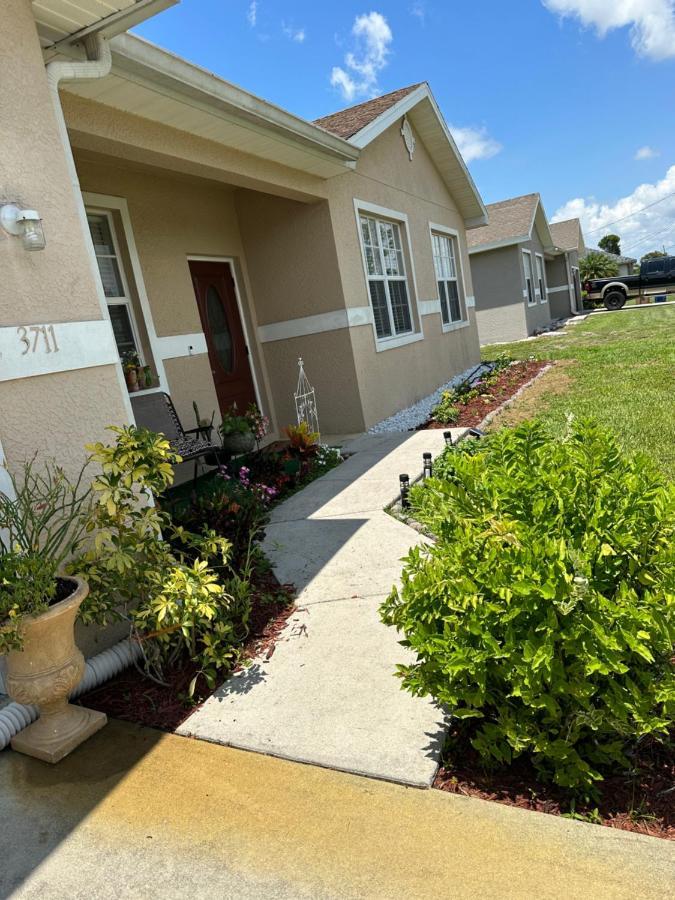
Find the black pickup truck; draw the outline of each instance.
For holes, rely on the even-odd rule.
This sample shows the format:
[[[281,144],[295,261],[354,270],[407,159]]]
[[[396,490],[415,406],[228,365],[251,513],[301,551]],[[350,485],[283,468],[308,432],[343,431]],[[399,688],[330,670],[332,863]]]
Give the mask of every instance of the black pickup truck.
[[[620,310],[629,298],[649,299],[654,296],[675,293],[675,257],[665,256],[647,260],[641,264],[639,274],[604,279],[586,280],[582,286],[589,300],[603,303],[607,310]]]

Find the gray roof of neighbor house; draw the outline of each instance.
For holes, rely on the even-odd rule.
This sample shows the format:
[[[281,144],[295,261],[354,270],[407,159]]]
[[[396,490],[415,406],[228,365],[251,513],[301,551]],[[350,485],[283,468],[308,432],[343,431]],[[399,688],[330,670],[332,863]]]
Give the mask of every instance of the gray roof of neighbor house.
[[[599,253],[613,260],[618,263],[637,263],[637,258],[611,253],[595,247],[586,247],[584,255],[591,253]]]
[[[539,193],[532,193],[487,205],[488,224],[467,233],[468,250],[481,248],[488,249],[521,241],[529,240],[536,215],[541,202]]]
[[[345,139],[349,139],[370,123],[424,83],[420,82],[388,93],[368,101],[338,111],[334,113],[314,120],[314,124]]]
[[[550,228],[553,237],[557,246],[564,250],[584,250],[584,245],[580,220],[576,218],[551,223]]]

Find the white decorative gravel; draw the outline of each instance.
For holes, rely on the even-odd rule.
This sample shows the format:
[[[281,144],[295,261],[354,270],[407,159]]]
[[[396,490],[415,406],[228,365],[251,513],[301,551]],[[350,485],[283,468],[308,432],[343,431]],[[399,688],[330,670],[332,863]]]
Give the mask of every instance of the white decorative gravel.
[[[396,413],[371,427],[367,432],[373,434],[411,430],[424,423],[430,418],[431,411],[439,402],[444,391],[453,389],[463,382],[476,368],[475,363],[462,373],[456,376],[428,396],[423,398],[411,406]]]

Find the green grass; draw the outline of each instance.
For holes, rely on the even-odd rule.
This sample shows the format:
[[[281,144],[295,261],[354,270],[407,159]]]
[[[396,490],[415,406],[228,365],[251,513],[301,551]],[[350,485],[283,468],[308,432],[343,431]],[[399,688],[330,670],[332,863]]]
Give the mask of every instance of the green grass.
[[[493,359],[503,352],[519,360],[533,356],[539,359],[572,361],[557,373],[547,376],[551,391],[540,390],[527,412],[542,417],[562,432],[569,413],[579,417],[591,416],[614,429],[623,447],[631,451],[642,451],[649,455],[670,478],[675,478],[675,306],[661,309],[650,308],[640,311],[593,316],[567,328],[568,334],[509,344],[492,345],[483,349],[483,359]]]

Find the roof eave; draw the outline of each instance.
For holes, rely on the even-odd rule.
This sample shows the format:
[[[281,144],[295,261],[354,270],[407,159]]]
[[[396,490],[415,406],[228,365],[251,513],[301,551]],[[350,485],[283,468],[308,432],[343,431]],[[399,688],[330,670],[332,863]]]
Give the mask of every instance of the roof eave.
[[[169,8],[178,4],[181,0],[137,0],[132,6],[118,10],[93,22],[89,25],[75,31],[58,41],[43,40],[43,49],[51,56],[53,52],[57,52],[74,43],[82,40],[90,34],[99,33],[108,39],[120,34]]]
[[[531,234],[527,233],[519,236],[511,237],[493,241],[467,248],[469,255],[485,252],[511,246],[515,246],[519,244],[528,242],[531,238]]]
[[[428,85],[424,83],[404,97],[351,137],[348,142],[360,149],[364,148],[398,120],[412,110],[424,99],[428,99],[447,140],[451,150],[460,166],[473,198],[473,209],[464,211],[463,217],[466,228],[475,228],[487,224],[488,215],[484,202],[460,152]]]

